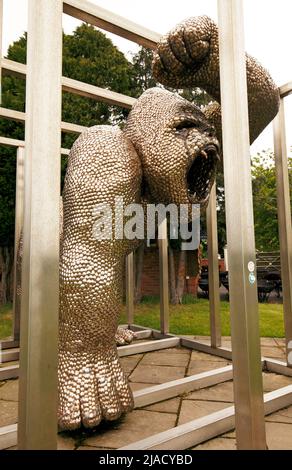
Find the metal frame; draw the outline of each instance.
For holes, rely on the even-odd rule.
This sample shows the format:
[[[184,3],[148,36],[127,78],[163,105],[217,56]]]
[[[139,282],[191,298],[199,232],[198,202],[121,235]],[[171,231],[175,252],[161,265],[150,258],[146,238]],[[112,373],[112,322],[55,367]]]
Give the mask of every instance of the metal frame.
[[[291,376],[291,369],[283,362],[265,358],[261,365],[257,333],[250,334],[253,324],[251,319],[254,301],[254,294],[250,292],[242,272],[240,284],[246,294],[246,312],[233,300],[232,311],[237,307],[248,315],[239,315],[239,321],[233,313],[233,332],[232,330],[236,394],[235,413],[238,443],[239,448],[264,448],[265,443],[263,428],[264,424],[261,394],[260,367]],[[244,67],[242,58],[243,50],[240,31],[242,27],[241,8],[241,0],[218,0],[220,23],[221,74],[228,79],[228,94],[225,90],[223,78],[222,92],[223,106],[223,127],[227,125],[226,116],[230,109],[229,97],[233,96],[231,114],[235,108],[240,110],[242,116],[236,115],[231,125],[237,124],[233,137],[240,133],[238,152],[247,157],[248,137],[246,130],[247,121]],[[119,348],[121,356],[179,345],[231,359],[231,351],[225,348],[220,348],[220,333],[216,300],[216,279],[219,267],[214,265],[217,256],[215,222],[216,208],[214,195],[211,195],[211,205],[209,209],[209,220],[211,247],[211,264],[209,273],[214,292],[211,296],[211,326],[213,324],[211,345],[168,334],[168,300],[164,291],[164,299],[161,305],[161,332],[152,331],[153,337],[162,339]],[[58,27],[61,15],[60,3],[63,3],[64,12],[145,46],[153,48],[161,36],[84,0],[53,0],[54,8],[54,20],[50,25],[52,36],[48,33],[48,25],[46,21],[46,35],[57,43],[48,52],[49,61],[55,59],[61,49],[59,33],[53,30]],[[44,414],[37,420],[36,411],[32,407],[34,398],[45,400],[46,396],[45,384],[50,386],[50,401],[46,400],[46,406],[49,402],[53,410],[56,403],[55,372],[50,379],[36,374],[31,368],[23,367],[28,373],[28,382],[22,380],[21,401],[22,413],[20,423],[20,442],[22,447],[38,448],[47,435],[45,448],[56,448],[56,420],[53,412],[46,420],[46,430],[37,426],[44,421]],[[45,103],[48,112],[40,124],[39,131],[52,109],[56,109],[56,103],[60,99],[61,83],[63,90],[121,106],[131,107],[135,99],[63,77],[60,79],[61,73],[59,67],[51,67],[48,73],[55,83],[54,94],[58,81],[60,90],[54,95],[56,99],[54,103]],[[206,380],[205,385],[213,380],[212,384],[219,383],[222,378],[231,376],[231,365],[221,374],[218,370],[206,372],[204,377],[195,376],[153,387],[147,390],[136,392],[135,397],[136,406],[143,406],[143,403],[153,403],[174,395],[180,390],[189,390],[189,386],[198,385],[200,380]],[[182,448],[178,441],[195,432],[196,438],[191,440],[192,444],[200,442],[218,434],[222,428],[218,424],[218,416],[213,415],[201,419],[201,423],[195,422],[187,423],[180,436],[174,437],[179,427],[169,432],[169,438],[162,441],[176,448]],[[28,67],[2,58],[0,65],[5,73],[12,73],[24,77],[28,72],[28,96],[30,96],[32,85],[30,78],[38,65],[38,76],[45,65],[41,62],[30,63]],[[285,389],[268,394],[274,410],[292,403],[291,390]],[[82,126],[61,122],[57,119],[59,127],[55,126],[49,139],[50,144],[55,150],[51,155],[57,153],[56,139],[61,129],[66,132],[80,132]],[[161,243],[160,262],[163,267],[161,277],[161,286],[166,285],[167,271],[167,241],[165,236]],[[53,203],[47,207],[48,211],[58,234],[57,220],[58,192],[55,185],[56,194],[52,197]],[[44,316],[41,323],[50,330],[48,334],[51,343],[57,323],[56,312],[57,308],[55,302],[54,311],[54,320],[51,319],[51,325],[45,326],[48,310],[44,309]],[[9,378],[18,376],[18,365],[0,368],[0,378]],[[48,46],[36,24],[30,22],[29,35],[33,35],[37,30],[40,40],[35,52],[39,53],[42,47]],[[0,428],[0,444],[2,439],[15,439],[16,427],[12,426],[5,432]],[[32,317],[29,323],[27,316],[24,316],[22,331],[25,346],[28,332],[25,327],[36,328]],[[240,406],[246,407],[254,414],[249,422],[241,423]],[[6,138],[0,138],[0,144],[24,148],[24,142]],[[23,120],[26,116],[2,108],[0,112],[4,117]],[[45,156],[41,159],[43,172],[51,163],[52,175],[56,176],[57,160],[48,162]],[[35,165],[36,143],[41,145],[41,141],[31,141],[28,133],[28,149]],[[245,164],[244,181],[245,193],[250,201],[249,172]],[[57,270],[57,256],[56,237],[51,233],[51,242],[54,238],[52,252],[56,261],[51,267],[55,274]],[[44,0],[30,0],[30,7],[37,5],[48,12],[50,8]],[[132,314],[130,323],[132,329],[139,332],[140,337],[149,337],[149,331],[132,324]],[[29,111],[26,122],[27,130],[38,125],[33,119],[33,113]],[[40,348],[45,350],[45,341],[40,332],[36,329],[34,341],[39,341]],[[230,84],[234,83],[234,77],[238,77],[243,93],[237,94]],[[229,160],[228,149],[231,145],[227,134],[223,132],[225,143],[225,161]],[[36,382],[39,387],[36,395],[29,394],[27,386]],[[223,426],[234,421],[234,412],[228,413],[223,419]],[[229,240],[232,246],[233,229],[230,225],[230,215],[232,215],[232,208],[229,204]],[[28,247],[35,251],[38,246],[34,243],[29,245],[26,237],[26,259],[24,270],[27,265]],[[292,84],[286,84],[281,89],[282,96],[291,93]],[[255,352],[257,366],[255,372],[251,370],[250,364]],[[50,342],[51,359],[55,364],[56,352]],[[16,357],[17,350],[6,350],[7,357]],[[55,299],[58,291],[56,277],[52,284],[56,287],[51,298]],[[231,282],[231,296],[235,299],[235,282]],[[248,259],[253,256],[252,236],[248,235],[251,241],[252,253],[248,253]],[[227,193],[231,191],[232,183],[230,180],[227,184]],[[32,211],[36,210],[36,201],[32,198]],[[37,85],[36,95],[42,88],[43,82]],[[37,302],[36,293],[31,289],[32,298]],[[225,40],[228,36],[232,40],[228,47]],[[231,277],[236,278],[235,270],[233,265]],[[26,416],[25,410],[31,410],[32,416]],[[26,293],[30,289],[30,285],[25,285]],[[152,442],[157,446],[157,435]],[[68,149],[62,149],[62,153],[68,154]],[[42,274],[42,286],[46,277]],[[24,346],[24,358],[28,349]],[[51,185],[50,190],[52,195],[54,185]],[[48,151],[40,147],[43,154]],[[237,170],[240,160],[236,160]],[[24,313],[30,310],[23,307]],[[46,246],[42,253],[48,252]],[[131,444],[130,448],[134,448],[135,444]],[[238,343],[244,338],[243,344]],[[26,221],[28,227],[31,221]],[[242,378],[238,372],[243,372]],[[31,108],[36,112],[38,108]],[[231,67],[234,68],[231,76]],[[29,359],[33,361],[32,354]],[[243,128],[244,132],[238,131]],[[42,187],[40,182],[37,186]],[[35,367],[36,371],[41,369]],[[255,404],[259,405],[257,410]],[[246,391],[244,381],[246,381]]]
[[[163,335],[169,333],[169,294],[168,271],[168,249],[167,226],[167,220],[165,217],[159,225],[158,230],[159,261],[160,287],[160,330]]]
[[[281,97],[280,110],[274,121],[274,142],[275,164],[276,174],[277,194],[278,221],[281,264],[281,273],[283,297],[284,322],[286,343],[286,355],[288,366],[292,368],[292,360],[289,364],[288,358],[291,357],[292,347],[292,235],[291,214],[290,197],[289,178],[287,158],[287,150],[285,124],[285,118],[284,99]],[[283,96],[287,96],[289,90],[287,85]]]
[[[15,226],[14,249],[14,277],[13,300],[13,338],[15,342],[19,342],[20,336],[20,306],[19,297],[17,294],[17,264],[16,262],[18,249],[22,230],[23,226],[24,216],[24,154],[25,152],[23,147],[18,147],[17,150],[16,181],[16,192],[15,215]]]
[[[260,348],[257,290],[256,282],[250,282],[249,265],[253,263],[254,270],[256,265],[254,231],[252,195],[250,159],[250,150],[246,70],[246,60],[244,43],[243,8],[242,0],[218,0],[221,104],[222,120],[226,207],[226,219],[229,273],[232,353],[234,372],[234,390],[237,449],[266,449],[266,445]]]
[[[67,77],[62,77],[62,90],[68,92],[93,99],[110,104],[127,108],[131,108],[137,99],[105,89],[86,83],[71,79]],[[27,73],[27,66],[17,62],[2,58],[1,65],[3,72],[15,75],[21,78],[25,78]]]
[[[22,281],[20,349],[19,413],[18,449],[51,449],[57,447],[57,382],[59,291],[59,240],[60,162],[61,120],[62,27],[62,0],[28,0],[28,31],[26,103],[27,115],[25,132],[26,138],[26,153],[30,158],[25,158],[25,201],[23,239]]]
[[[126,290],[126,309],[128,328],[129,326],[129,329],[134,322],[134,253],[130,253],[126,258],[126,276],[125,280]]]
[[[217,222],[216,191],[216,182],[214,184],[210,194],[210,198],[206,213],[207,229],[208,262],[208,275],[209,295],[210,317],[210,328],[211,346],[215,348],[221,346],[221,329],[220,306],[219,279],[218,256],[218,245]]]

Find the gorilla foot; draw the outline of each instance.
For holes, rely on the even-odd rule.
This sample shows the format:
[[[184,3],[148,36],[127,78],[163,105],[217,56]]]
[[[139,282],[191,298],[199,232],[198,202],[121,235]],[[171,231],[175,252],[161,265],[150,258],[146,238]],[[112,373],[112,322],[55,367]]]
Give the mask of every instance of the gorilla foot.
[[[60,430],[73,430],[78,428],[82,425],[87,428],[92,428],[98,425],[101,420],[116,420],[124,413],[133,409],[133,396],[126,377],[120,365],[116,351],[112,348],[94,353],[75,353],[62,351],[60,354],[59,377],[59,398],[58,421]]]
[[[131,343],[136,336],[135,332],[131,331],[131,330],[118,327],[115,337],[115,339],[117,346],[126,345],[124,344]]]

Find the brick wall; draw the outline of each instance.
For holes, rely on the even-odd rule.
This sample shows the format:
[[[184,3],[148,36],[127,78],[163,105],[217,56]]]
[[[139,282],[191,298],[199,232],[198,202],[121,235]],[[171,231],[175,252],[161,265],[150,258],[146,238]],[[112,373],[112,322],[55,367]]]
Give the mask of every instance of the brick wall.
[[[145,249],[144,256],[144,261],[141,288],[143,296],[148,295],[159,295],[159,254],[157,246],[152,246]],[[197,291],[198,281],[198,276],[193,276],[186,280],[185,293],[188,293],[196,295]],[[175,263],[177,269],[178,256],[178,252],[174,252]]]

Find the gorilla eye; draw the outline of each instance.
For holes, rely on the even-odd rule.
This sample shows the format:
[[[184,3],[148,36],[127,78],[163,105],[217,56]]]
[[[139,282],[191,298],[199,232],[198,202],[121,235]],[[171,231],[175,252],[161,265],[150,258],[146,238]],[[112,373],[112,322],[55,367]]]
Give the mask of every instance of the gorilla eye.
[[[188,120],[185,120],[176,125],[175,128],[176,130],[180,130],[192,128],[198,128],[199,126],[197,122]]]

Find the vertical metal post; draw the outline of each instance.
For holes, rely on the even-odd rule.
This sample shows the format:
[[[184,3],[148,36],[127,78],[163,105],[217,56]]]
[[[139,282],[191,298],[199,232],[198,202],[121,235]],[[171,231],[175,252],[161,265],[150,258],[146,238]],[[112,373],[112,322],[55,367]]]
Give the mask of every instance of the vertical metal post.
[[[246,68],[244,44],[243,9],[242,0],[218,0],[221,99],[222,115],[226,210],[229,275],[231,324],[234,379],[235,416],[237,449],[265,449],[266,445],[260,346],[255,261],[255,246],[249,144],[248,103],[247,98]]]
[[[130,328],[130,327],[134,322],[134,254],[132,251],[126,258],[126,311],[128,327]]]
[[[55,449],[57,445],[57,382],[59,283],[59,224],[60,178],[61,77],[62,69],[62,0],[28,0],[28,47],[27,60],[26,125],[25,129],[26,141],[24,231],[22,277],[21,327],[20,350],[20,381],[18,443],[19,449]]]
[[[208,260],[208,275],[209,297],[210,319],[210,326],[211,346],[215,348],[221,346],[221,330],[220,307],[219,279],[218,258],[218,246],[217,223],[216,194],[216,182],[214,184],[210,194],[210,198],[206,213],[207,225]]]
[[[292,235],[291,218],[290,195],[287,152],[285,122],[285,117],[284,100],[281,99],[280,109],[278,114],[274,121],[274,139],[275,161],[276,172],[277,194],[278,219],[281,262],[281,274],[283,294],[283,300],[284,320],[286,344],[287,362],[288,366],[292,368],[292,363],[290,359],[292,350]]]
[[[165,218],[159,225],[158,229],[159,255],[159,262],[160,284],[160,330],[163,335],[169,333],[169,295],[168,272],[168,250],[167,227],[167,219]]]
[[[25,151],[23,147],[18,147],[17,150],[16,182],[16,189],[15,212],[15,228],[14,251],[14,278],[13,301],[13,338],[15,342],[19,341],[20,335],[20,294],[16,292],[19,280],[18,277],[19,275],[17,267],[17,258],[21,233],[23,226],[24,198],[24,159]]]

